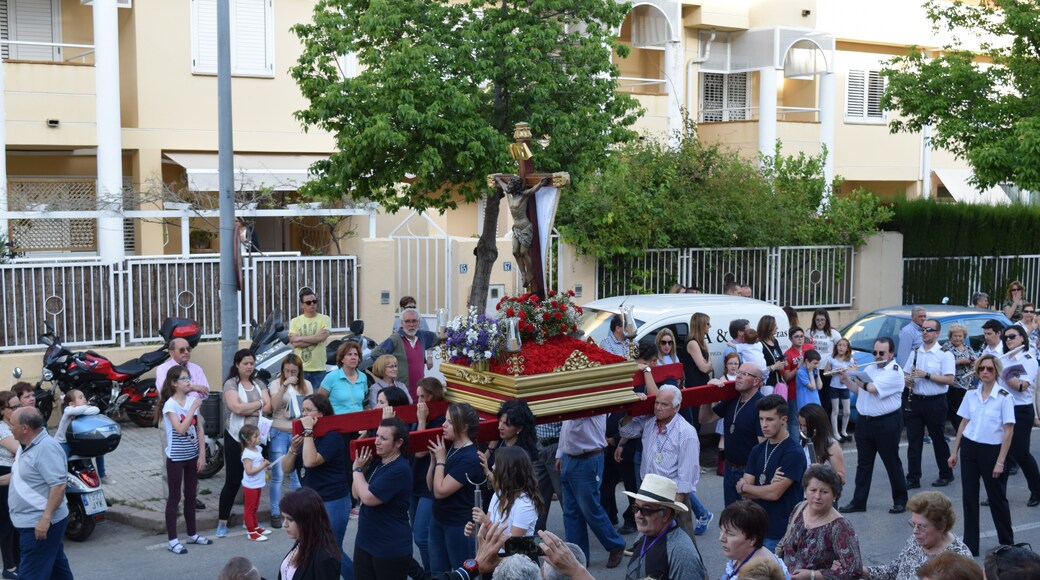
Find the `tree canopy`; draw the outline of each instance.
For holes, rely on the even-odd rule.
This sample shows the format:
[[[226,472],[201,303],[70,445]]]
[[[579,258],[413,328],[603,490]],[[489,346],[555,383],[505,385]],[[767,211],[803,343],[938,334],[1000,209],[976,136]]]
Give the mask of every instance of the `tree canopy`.
[[[908,55],[894,58],[882,73],[888,82],[881,104],[902,116],[889,124],[893,132],[920,132],[927,124],[932,126],[932,143],[966,160],[974,170],[976,184],[982,188],[1004,183],[1012,183],[1029,190],[1040,190],[1040,6],[1034,0],[991,0],[980,6],[930,0],[925,7],[935,31],[952,40],[936,54],[930,54],[914,46]]]
[[[314,165],[318,179],[303,186],[306,195],[338,199],[343,195],[376,202],[391,213],[403,208],[453,210],[460,196],[467,201],[488,200],[484,232],[478,247],[471,304],[483,304],[492,265],[497,257],[494,239],[500,201],[485,185],[486,174],[517,171],[508,150],[515,122],[529,123],[536,172],[568,171],[575,180],[601,166],[610,148],[636,136],[630,128],[640,111],[635,98],[616,91],[618,70],[611,62],[611,50],[626,56],[628,47],[616,44],[616,34],[630,6],[611,0],[450,1],[446,0],[318,0],[311,21],[293,27],[303,44],[303,52],[291,72],[310,104],[295,115],[305,124],[334,134],[338,151]],[[353,52],[362,71],[352,78],[343,74],[340,57]]]
[[[327,160],[316,164],[319,179],[306,185],[307,193],[329,197],[350,196],[379,202],[386,209],[454,209],[456,191],[472,202],[485,196],[485,175],[495,172],[515,172],[515,163],[507,152],[515,122],[530,123],[537,171],[568,171],[575,177],[599,166],[610,146],[630,139],[639,106],[631,96],[616,91],[617,70],[609,58],[612,47],[627,53],[624,46],[615,46],[615,33],[628,9],[613,0],[542,0],[494,3],[483,0],[455,3],[443,0],[318,0],[311,22],[293,27],[305,48],[291,72],[311,105],[295,114],[304,124],[334,133],[338,150]],[[337,59],[353,52],[363,70],[353,78],[344,78]],[[398,188],[407,175],[413,178],[405,188]]]
[[[829,186],[823,176],[823,155],[781,156],[778,141],[775,155],[764,157],[762,165],[719,146],[703,143],[694,136],[686,136],[675,149],[650,141],[630,144],[618,150],[603,170],[582,181],[562,200],[558,226],[565,240],[575,244],[579,249],[603,259],[637,255],[647,248],[721,247],[834,244],[858,245],[892,215],[873,194],[861,189],[846,195],[826,195],[827,203],[820,207]],[[838,179],[831,187],[841,186]]]

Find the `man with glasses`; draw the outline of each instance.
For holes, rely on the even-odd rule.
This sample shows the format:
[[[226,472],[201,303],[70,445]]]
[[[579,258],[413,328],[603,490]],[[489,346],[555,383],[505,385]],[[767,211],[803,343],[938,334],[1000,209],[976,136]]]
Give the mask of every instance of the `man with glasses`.
[[[740,366],[734,384],[739,397],[720,402],[714,406],[702,405],[699,412],[699,420],[701,424],[722,420],[726,445],[723,481],[725,505],[730,505],[740,499],[735,486],[743,476],[751,449],[764,440],[756,406],[758,400],[762,399],[763,395],[760,391],[763,379],[763,371],[753,363],[745,363]],[[707,383],[722,388],[726,383],[725,379],[716,378]]]
[[[1000,386],[1010,392],[1014,400],[1015,425],[1010,448],[1010,456],[1019,467],[1026,479],[1030,492],[1027,506],[1032,507],[1040,505],[1040,469],[1030,451],[1030,436],[1035,416],[1034,403],[1035,382],[1038,369],[1037,361],[1029,351],[1028,339],[1023,328],[1015,324],[1003,331],[1003,347],[1006,354],[1003,359],[1004,371],[998,378]]]
[[[623,492],[634,500],[636,526],[642,537],[637,541],[627,568],[626,578],[668,578],[672,580],[703,580],[707,577],[702,558],[694,543],[680,528],[676,518],[688,512],[688,507],[680,499],[675,482],[664,476],[652,473],[646,476],[637,492]]]
[[[398,380],[407,385],[411,400],[417,400],[416,386],[419,381],[424,378],[426,369],[426,351],[440,344],[443,337],[430,331],[420,330],[420,313],[415,308],[407,308],[401,314],[402,327],[398,331],[393,333],[376,348],[371,353],[366,361],[368,365],[383,354],[393,355],[398,361]]]
[[[417,309],[417,299],[412,296],[404,296],[400,299],[399,304],[401,311],[408,309]],[[420,330],[430,331],[427,321],[420,317]],[[399,317],[394,323],[393,332],[397,332],[402,326],[401,320]]]
[[[187,403],[190,407],[196,397],[205,399],[209,395],[210,387],[204,371],[201,367],[191,361],[192,346],[185,338],[175,338],[170,341],[167,349],[172,357],[156,368],[156,384],[159,389],[165,382],[169,369],[176,365],[186,368],[190,376],[191,382]],[[165,450],[167,444],[165,429],[159,429],[160,443],[159,449],[162,454],[162,473],[164,497],[168,493]],[[199,412],[198,421],[204,432],[205,426],[203,413]],[[195,499],[196,509],[205,509],[205,506],[201,500]]]
[[[901,411],[901,395],[904,389],[903,369],[893,360],[894,346],[892,339],[880,336],[873,344],[873,354],[877,364],[864,369],[869,382],[865,382],[858,376],[845,372],[839,373],[842,383],[858,394],[857,409],[859,416],[855,433],[857,452],[857,469],[853,499],[838,510],[842,513],[865,512],[870,491],[876,456],[880,456],[886,469],[892,492],[893,506],[888,513],[900,514],[905,512],[908,496],[903,468],[898,449],[903,428],[903,417]]]
[[[947,415],[947,392],[955,377],[955,360],[952,353],[942,350],[937,339],[942,326],[938,320],[928,319],[921,326],[922,344],[913,350],[903,362],[903,367],[906,371],[907,404],[904,408],[904,420],[906,425],[908,445],[908,473],[906,477],[906,489],[920,488],[922,453],[926,428],[933,442],[933,448],[940,478],[931,483],[932,487],[945,487],[954,480],[954,474],[948,464],[950,453],[949,447],[945,439],[944,426]]]
[[[299,293],[302,313],[290,321],[289,332],[289,340],[295,351],[296,355],[300,357],[303,362],[303,369],[304,377],[315,389],[319,386],[325,375],[326,361],[325,342],[329,339],[331,322],[328,316],[318,313],[318,300],[314,292],[308,288],[304,288]]]

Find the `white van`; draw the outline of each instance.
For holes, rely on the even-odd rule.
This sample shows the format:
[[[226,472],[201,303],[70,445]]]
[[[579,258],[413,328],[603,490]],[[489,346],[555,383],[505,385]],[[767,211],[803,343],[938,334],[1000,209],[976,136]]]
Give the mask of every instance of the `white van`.
[[[730,321],[738,319],[748,319],[752,328],[756,328],[761,317],[771,314],[777,321],[777,341],[785,352],[791,345],[788,335],[788,317],[780,307],[758,300],[733,296],[704,294],[664,294],[660,295],[638,295],[622,296],[600,299],[583,306],[584,313],[577,327],[599,344],[609,332],[609,323],[612,316],[619,313],[621,306],[633,305],[637,328],[636,341],[654,341],[659,330],[666,327],[671,329],[681,347],[685,347],[690,321],[694,313],[703,312],[710,317],[711,327],[706,338],[711,361],[717,377],[723,376],[723,352],[731,338],[728,332]]]

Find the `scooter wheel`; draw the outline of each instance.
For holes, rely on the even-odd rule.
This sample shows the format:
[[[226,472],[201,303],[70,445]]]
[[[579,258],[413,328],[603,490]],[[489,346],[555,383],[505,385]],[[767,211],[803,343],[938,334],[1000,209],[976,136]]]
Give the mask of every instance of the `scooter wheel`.
[[[93,516],[87,515],[79,495],[67,496],[67,501],[70,511],[68,524],[65,533],[65,537],[72,541],[82,542],[88,539],[92,534],[96,526],[96,522]]]
[[[152,405],[145,409],[141,409],[137,408],[133,409],[127,409],[126,414],[131,422],[140,427],[155,427],[154,410],[154,400]]]

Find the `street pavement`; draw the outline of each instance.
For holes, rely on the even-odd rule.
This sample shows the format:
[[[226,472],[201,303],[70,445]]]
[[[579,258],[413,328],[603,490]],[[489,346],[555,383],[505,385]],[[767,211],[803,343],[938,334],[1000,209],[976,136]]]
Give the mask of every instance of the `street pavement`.
[[[236,555],[249,557],[267,579],[277,578],[279,563],[292,545],[283,530],[275,530],[268,542],[258,543],[247,540],[239,517],[233,520],[232,535],[209,546],[188,546],[189,555],[175,555],[167,551],[163,522],[164,507],[157,430],[124,424],[123,440],[118,449],[106,458],[108,473],[117,483],[104,489],[113,504],[110,521],[100,524],[92,537],[83,543],[65,542],[65,548],[77,578],[111,578],[114,571],[119,579],[214,578],[227,560]],[[866,565],[889,563],[899,554],[910,535],[909,514],[890,515],[891,494],[881,461],[876,462],[868,512],[847,515],[857,533]],[[1016,542],[1028,542],[1040,549],[1040,508],[1025,507],[1029,494],[1022,474],[1010,478],[1009,491]],[[207,508],[199,514],[199,533],[213,537],[219,491],[223,481],[223,469],[218,476],[200,483],[201,497]],[[717,516],[706,534],[697,539],[710,578],[719,578],[726,564],[719,545]],[[718,515],[723,504],[722,479],[709,467],[701,477],[697,492],[702,502]],[[599,580],[623,580],[624,566],[609,571],[605,567],[607,554],[593,536],[591,572]],[[997,544],[988,508],[980,508],[982,536],[981,547],[984,553]],[[849,484],[838,503],[843,504],[851,497],[856,459],[854,443],[844,445]],[[962,510],[960,473],[956,469],[957,481],[940,490],[952,499],[959,516]],[[929,449],[924,452],[923,473],[924,491],[931,489],[926,484],[939,476]],[[553,502],[548,529],[564,536],[560,504]],[[351,519],[344,547],[352,554],[357,521]],[[1040,429],[1032,430],[1032,449],[1040,451]],[[714,451],[706,445],[701,457],[705,463],[714,462]],[[628,505],[618,486],[618,505]],[[964,526],[958,520],[953,532],[959,535]],[[631,544],[637,535],[625,536]],[[232,512],[241,516],[240,505]],[[901,454],[905,461],[905,442]]]

